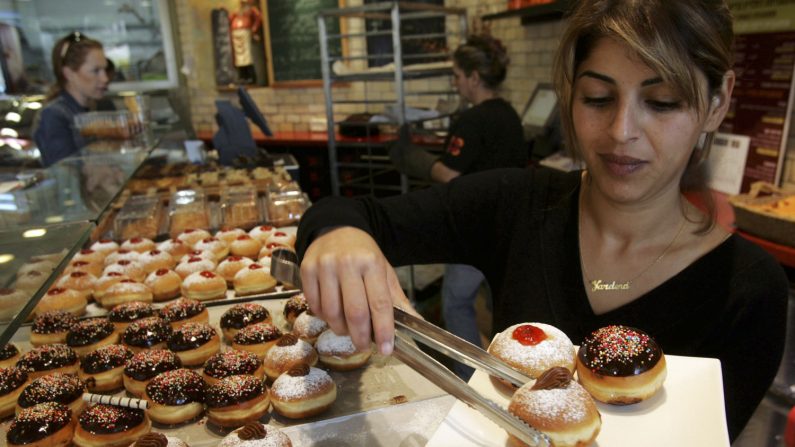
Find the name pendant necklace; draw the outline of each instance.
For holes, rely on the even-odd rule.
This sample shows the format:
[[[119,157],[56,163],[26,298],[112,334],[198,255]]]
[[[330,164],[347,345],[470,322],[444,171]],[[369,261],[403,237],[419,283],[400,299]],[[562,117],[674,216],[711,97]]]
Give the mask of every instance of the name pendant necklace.
[[[580,248],[580,260],[582,272],[587,282],[591,287],[591,292],[616,291],[630,291],[633,282],[645,274],[661,260],[668,252],[674,244],[680,235],[686,223],[686,219],[682,219],[682,223],[673,238],[659,255],[651,263],[630,279],[623,282],[613,280],[609,281],[601,279],[592,279],[586,268],[582,249],[583,245],[582,240],[582,205],[581,207],[578,221],[579,227],[578,236],[578,240]]]

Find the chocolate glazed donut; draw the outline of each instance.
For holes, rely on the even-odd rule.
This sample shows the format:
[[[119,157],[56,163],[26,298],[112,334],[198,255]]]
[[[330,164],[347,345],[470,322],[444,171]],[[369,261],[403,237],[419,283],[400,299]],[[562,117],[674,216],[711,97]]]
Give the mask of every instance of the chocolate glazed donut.
[[[74,421],[70,408],[55,402],[46,402],[24,410],[18,414],[11,424],[7,433],[6,438],[8,445],[15,446],[32,444],[48,438],[49,445],[67,445],[72,438],[74,431]]]
[[[70,408],[74,414],[78,414],[85,406],[82,396],[86,389],[84,383],[76,376],[59,373],[55,373],[35,379],[22,392],[17,401],[17,413],[23,409],[29,408],[41,403],[53,401],[64,405]]]
[[[52,344],[38,347],[24,354],[17,363],[17,367],[21,368],[27,371],[32,378],[36,378],[54,372],[62,372],[70,374],[76,374],[78,367],[78,358],[76,353],[70,348],[63,344]]]
[[[172,331],[171,326],[164,320],[158,317],[150,317],[132,322],[125,330],[121,338],[123,343],[129,347],[135,352],[145,349],[150,349],[158,347],[164,347]]]
[[[164,349],[154,349],[142,351],[134,355],[125,367],[123,375],[123,383],[126,390],[135,396],[140,397],[144,394],[145,388],[151,379],[162,373],[180,368],[182,365],[180,360],[175,353]]]
[[[216,425],[223,427],[238,427],[250,422],[254,422],[258,420],[267,412],[270,405],[267,389],[262,379],[247,375],[234,375],[221,379],[208,389],[207,400],[209,420]]]
[[[206,362],[203,369],[203,378],[208,385],[212,385],[222,378],[234,375],[252,375],[258,378],[263,378],[264,374],[263,362],[254,354],[248,351],[236,350],[231,350],[216,354],[209,358]]]
[[[166,424],[177,424],[192,420],[202,414],[204,409],[203,404],[205,398],[206,386],[200,375],[187,369],[181,368],[160,374],[150,381],[146,387],[145,398],[150,401],[149,415],[154,421]]]
[[[128,445],[147,433],[151,432],[151,424],[144,410],[100,404],[96,404],[89,407],[80,414],[74,438],[75,444],[82,446],[106,446]]]

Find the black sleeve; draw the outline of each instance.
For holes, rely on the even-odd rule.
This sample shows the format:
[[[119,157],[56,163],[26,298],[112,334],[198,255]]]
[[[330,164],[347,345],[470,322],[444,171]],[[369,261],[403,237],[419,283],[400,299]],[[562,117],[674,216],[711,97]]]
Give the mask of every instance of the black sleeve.
[[[392,265],[436,263],[465,263],[476,265],[489,262],[494,257],[498,256],[493,235],[510,235],[513,230],[506,228],[515,226],[515,200],[524,200],[519,195],[531,193],[532,169],[496,169],[457,178],[450,182],[407,194],[379,200],[370,198],[350,199],[335,197],[322,199],[308,209],[300,221],[296,246],[299,258],[303,257],[307,247],[322,229],[337,226],[351,226],[359,228],[372,235]]]
[[[769,256],[754,262],[742,275],[736,275],[732,281],[729,302],[735,308],[733,321],[728,322],[730,326],[720,357],[722,369],[729,433],[732,441],[738,436],[763,398],[779,369],[785,342],[788,296],[788,281],[780,266]]]
[[[455,123],[451,126],[450,133],[446,139],[447,143],[444,154],[442,156],[441,161],[444,165],[461,173],[468,173],[473,162],[477,159],[478,155],[486,150],[485,143],[486,138],[483,127],[483,121],[476,116],[474,109],[469,109],[467,113],[463,113]]]
[[[71,126],[71,117],[67,116],[54,108],[46,108],[41,111],[41,116],[39,125],[34,136],[35,141],[41,154],[42,162],[45,167],[50,165],[61,159],[73,154],[79,150],[74,139],[74,135]]]

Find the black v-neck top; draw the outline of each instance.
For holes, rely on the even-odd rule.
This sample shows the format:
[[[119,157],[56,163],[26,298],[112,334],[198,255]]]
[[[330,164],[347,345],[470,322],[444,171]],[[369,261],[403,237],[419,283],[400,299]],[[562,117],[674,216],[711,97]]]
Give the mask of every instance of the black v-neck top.
[[[721,361],[730,438],[734,439],[741,431],[772,382],[778,368],[784,346],[788,289],[787,277],[774,258],[755,245],[735,234],[661,285],[628,304],[601,315],[593,314],[582,279],[577,231],[577,200],[581,177],[579,172],[569,173],[533,168],[493,170],[461,177],[449,183],[409,194],[380,200],[332,198],[319,201],[302,217],[297,242],[300,257],[316,234],[325,227],[345,225],[357,227],[372,234],[392,264],[461,263],[476,266],[488,279],[494,299],[493,326],[495,332],[521,322],[544,322],[560,328],[578,345],[591,331],[610,324],[634,326],[652,335],[667,354],[716,358]]]

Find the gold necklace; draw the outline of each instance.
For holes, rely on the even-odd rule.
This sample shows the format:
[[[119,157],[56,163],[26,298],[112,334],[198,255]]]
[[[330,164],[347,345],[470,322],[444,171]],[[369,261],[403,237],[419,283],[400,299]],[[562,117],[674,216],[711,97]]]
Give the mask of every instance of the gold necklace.
[[[580,206],[578,223],[579,225],[578,240],[580,247],[580,258],[582,273],[588,283],[590,284],[592,292],[615,291],[629,291],[633,282],[642,276],[658,263],[668,252],[680,235],[686,223],[686,219],[682,219],[682,223],[675,235],[659,256],[654,259],[650,264],[629,280],[622,282],[614,281],[608,281],[601,279],[592,279],[586,269],[584,258],[582,252],[583,243],[582,242],[582,206]]]

